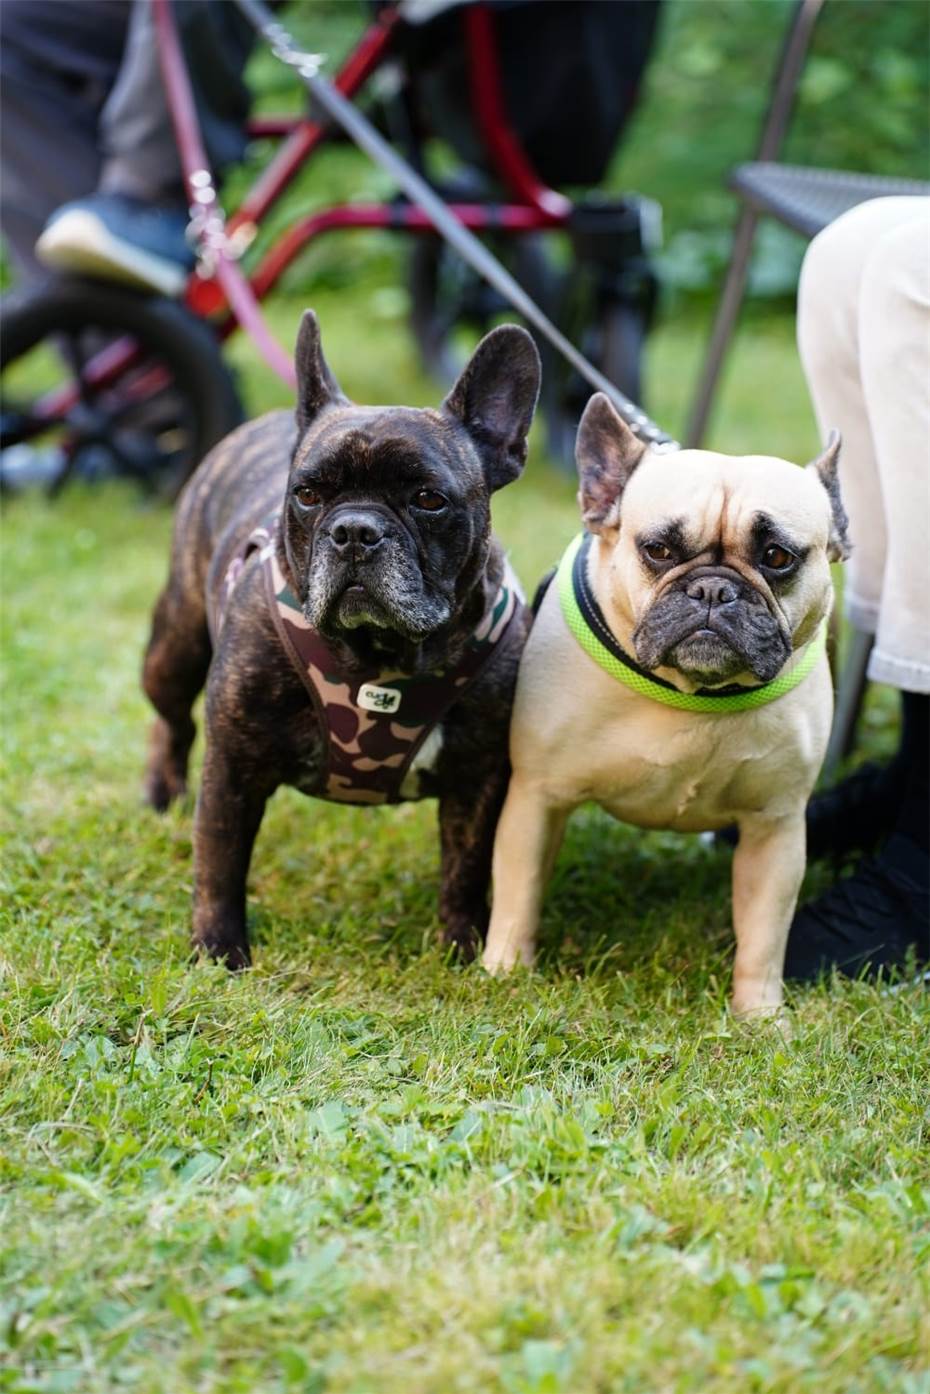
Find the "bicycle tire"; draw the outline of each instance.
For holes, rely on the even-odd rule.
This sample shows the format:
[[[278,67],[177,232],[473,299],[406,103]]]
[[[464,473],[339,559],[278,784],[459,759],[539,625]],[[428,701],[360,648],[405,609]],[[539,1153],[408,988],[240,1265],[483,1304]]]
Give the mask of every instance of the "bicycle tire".
[[[245,418],[232,375],[224,362],[217,339],[207,324],[175,301],[163,297],[147,295],[125,287],[78,277],[60,276],[9,292],[0,302],[4,332],[0,341],[0,370],[4,370],[48,339],[93,328],[135,339],[145,351],[168,369],[174,390],[183,396],[190,413],[190,440],[171,476],[151,481],[152,488],[172,499],[206,453]]]

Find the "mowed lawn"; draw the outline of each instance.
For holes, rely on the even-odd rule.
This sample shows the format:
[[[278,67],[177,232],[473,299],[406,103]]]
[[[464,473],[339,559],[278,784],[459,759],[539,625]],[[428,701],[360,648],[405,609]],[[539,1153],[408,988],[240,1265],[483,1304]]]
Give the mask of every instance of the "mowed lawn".
[[[446,962],[437,948],[435,811],[428,803],[372,812],[327,806],[283,790],[270,804],[249,880],[255,968],[239,977],[188,961],[186,939],[191,877],[191,805],[160,818],[140,807],[139,786],[148,711],[137,682],[149,611],[165,571],[169,516],[114,486],[7,504],[4,527],[4,890],[0,977],[0,1390],[173,1394],[559,1394],[927,1391],[930,1182],[926,1126],[930,1032],[927,993],[839,983],[792,994],[793,1037],[735,1028],[725,1010],[731,960],[727,854],[691,838],[636,832],[586,810],[573,821],[547,904],[540,970],[500,982]],[[717,426],[717,444],[808,458],[817,447],[787,321],[744,331]],[[396,303],[384,296],[378,314],[331,291],[316,297],[329,358],[347,390],[362,399],[430,402],[437,392],[418,375]],[[555,560],[577,526],[572,483],[545,464],[538,443],[524,479],[500,496],[497,523],[528,586]],[[651,405],[664,424],[679,426],[703,340],[699,324],[666,326],[653,340]],[[874,694],[862,749],[881,752],[892,740],[888,694]],[[239,350],[253,408],[281,398],[243,350]],[[301,306],[293,300],[275,310],[282,335],[292,336]]]

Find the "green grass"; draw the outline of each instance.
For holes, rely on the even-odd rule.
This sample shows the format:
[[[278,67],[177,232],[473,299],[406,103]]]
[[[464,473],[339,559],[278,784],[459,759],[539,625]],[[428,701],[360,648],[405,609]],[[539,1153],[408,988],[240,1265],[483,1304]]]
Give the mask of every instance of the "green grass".
[[[37,1394],[642,1394],[927,1393],[930,1172],[927,1157],[928,1012],[926,995],[842,984],[792,995],[793,1037],[735,1029],[725,1012],[731,954],[727,856],[692,839],[627,830],[588,810],[573,821],[547,902],[539,973],[497,982],[445,962],[437,950],[435,810],[425,804],[371,812],[312,803],[284,790],[273,799],[254,856],[249,899],[256,967],[237,979],[188,961],[191,807],[157,818],[138,801],[147,712],[137,681],[150,608],[165,573],[170,519],[117,487],[14,502],[5,511],[3,588],[3,900],[0,906],[0,1390]],[[666,205],[671,279],[696,262],[702,286],[733,214],[722,173],[749,153],[785,6],[721,4],[671,4],[643,108],[610,176],[613,188],[638,187]],[[789,150],[800,162],[911,170],[924,136],[919,6],[846,4],[824,14]],[[320,312],[329,362],[357,400],[430,403],[438,393],[418,370],[405,328],[398,247],[388,234],[324,238],[287,275],[293,294],[269,307],[273,328],[289,342],[308,298]],[[732,357],[711,444],[809,459],[817,445],[788,321],[748,319]],[[538,437],[525,479],[498,498],[496,524],[528,586],[555,560],[578,524],[571,482],[545,466]],[[699,317],[660,325],[650,342],[649,407],[661,424],[680,432],[708,329]],[[339,149],[316,161],[276,216],[390,192],[364,159]],[[356,6],[315,4],[289,16],[312,45],[338,54],[361,23]],[[240,337],[230,348],[251,411],[285,403],[287,395]],[[892,694],[871,691],[862,753],[886,752],[894,742]],[[257,56],[250,79],[270,109],[296,97],[293,82],[268,55]],[[799,245],[782,265],[762,246],[760,278],[790,284]]]
[[[500,983],[445,963],[437,949],[435,812],[428,804],[375,811],[330,807],[284,791],[273,800],[254,857],[249,895],[256,968],[237,979],[187,961],[191,808],[160,818],[140,808],[138,791],[147,711],[136,682],[149,609],[165,570],[169,518],[116,487],[9,505],[4,532],[4,900],[0,968],[0,1389],[19,1391],[285,1394],[637,1394],[641,1391],[924,1392],[930,1184],[926,1147],[928,1020],[926,995],[842,984],[793,996],[794,1039],[734,1028],[725,1012],[730,958],[728,856],[691,839],[626,830],[589,811],[573,822],[547,905],[540,972]],[[816,445],[787,324],[748,328],[729,382],[717,443],[806,457]],[[335,292],[316,296],[331,364],[359,398],[432,401],[389,300],[379,316],[357,295],[351,314]],[[537,449],[523,481],[500,496],[496,521],[528,584],[556,557],[577,524],[571,484],[547,468]],[[652,342],[653,409],[678,426],[702,342],[702,324],[667,326]],[[275,390],[240,344],[236,351],[255,408],[275,400]],[[866,749],[889,744],[889,700],[872,704]],[[290,335],[300,305],[282,301],[273,318]]]

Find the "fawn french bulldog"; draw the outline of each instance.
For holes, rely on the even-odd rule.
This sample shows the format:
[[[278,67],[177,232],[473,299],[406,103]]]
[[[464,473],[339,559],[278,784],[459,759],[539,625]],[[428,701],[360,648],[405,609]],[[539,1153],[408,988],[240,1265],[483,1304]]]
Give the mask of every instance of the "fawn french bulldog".
[[[542,602],[521,662],[511,730],[512,778],[495,839],[492,918],[483,963],[492,973],[532,961],[542,896],[570,811],[593,800],[618,819],[647,828],[699,831],[739,825],[732,875],[732,903],[736,945],[732,1005],[738,1015],[766,1014],[780,1008],[785,944],[805,866],[805,808],[825,751],[832,714],[832,690],[823,636],[833,597],[829,563],[848,554],[847,523],[837,484],[838,436],[806,470],[768,456],[731,457],[707,451],[649,453],[600,393],[590,400],[579,426],[576,451],[585,534],[568,552]]]

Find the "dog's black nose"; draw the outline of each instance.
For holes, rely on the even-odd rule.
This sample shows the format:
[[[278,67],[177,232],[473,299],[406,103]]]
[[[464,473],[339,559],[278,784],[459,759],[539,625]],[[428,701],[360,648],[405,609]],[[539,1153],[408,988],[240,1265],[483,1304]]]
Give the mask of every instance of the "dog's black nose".
[[[329,529],[329,535],[332,542],[340,551],[352,549],[361,551],[374,548],[383,540],[386,534],[385,522],[375,512],[359,511],[341,512]]]
[[[704,575],[693,579],[687,584],[686,593],[688,597],[709,606],[727,605],[738,599],[738,589],[728,578],[712,575]]]

